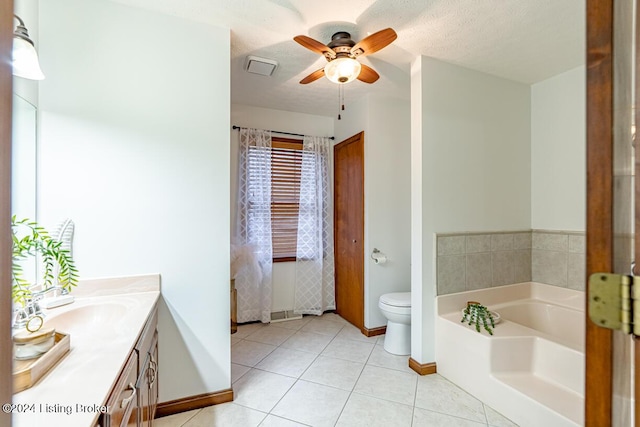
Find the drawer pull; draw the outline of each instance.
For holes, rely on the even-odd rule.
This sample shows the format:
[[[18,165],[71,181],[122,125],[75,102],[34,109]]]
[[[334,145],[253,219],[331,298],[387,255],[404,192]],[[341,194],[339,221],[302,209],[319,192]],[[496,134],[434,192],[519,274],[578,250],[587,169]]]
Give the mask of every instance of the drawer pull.
[[[128,387],[132,392],[130,396],[122,400],[120,407],[125,408],[134,398],[136,396],[137,390],[133,384],[129,383]]]
[[[149,388],[152,388],[155,384],[157,377],[157,361],[156,363],[154,356],[153,358],[153,354],[150,354],[150,364],[149,368],[150,376],[150,381]]]
[[[157,376],[156,370],[156,366],[155,362],[151,361],[148,367],[146,372],[147,374],[147,378],[148,388],[152,388],[154,386],[156,379],[156,374]]]

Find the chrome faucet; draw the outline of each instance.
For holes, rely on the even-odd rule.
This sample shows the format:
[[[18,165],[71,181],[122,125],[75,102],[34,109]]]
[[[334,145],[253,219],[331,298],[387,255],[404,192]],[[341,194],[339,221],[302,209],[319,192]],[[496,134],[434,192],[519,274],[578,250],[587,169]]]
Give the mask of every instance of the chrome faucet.
[[[68,294],[68,290],[59,285],[57,285],[35,292],[31,292],[32,298],[35,302],[39,301],[43,299],[45,295],[51,292],[55,292],[54,297]]]
[[[26,299],[24,306],[15,308],[14,309],[13,328],[18,329],[26,327],[30,320],[39,315],[44,320],[45,314],[41,308],[39,303],[45,296],[47,294],[51,292],[55,292],[54,296],[64,295],[68,294],[68,290],[58,285],[31,293],[31,297]]]
[[[13,328],[17,329],[21,329],[27,326],[30,320],[38,316],[44,318],[44,314],[41,309],[38,303],[33,299],[26,299],[24,306],[14,308]]]

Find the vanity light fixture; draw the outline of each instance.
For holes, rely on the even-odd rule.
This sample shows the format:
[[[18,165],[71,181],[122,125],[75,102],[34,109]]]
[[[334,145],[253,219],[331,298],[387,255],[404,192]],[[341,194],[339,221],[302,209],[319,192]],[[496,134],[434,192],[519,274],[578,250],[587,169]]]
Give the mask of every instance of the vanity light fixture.
[[[43,80],[45,77],[40,67],[38,57],[34,43],[29,36],[28,31],[24,24],[24,22],[21,18],[14,14],[14,16],[19,22],[13,34],[13,50],[12,54],[13,60],[13,75],[34,80]]]

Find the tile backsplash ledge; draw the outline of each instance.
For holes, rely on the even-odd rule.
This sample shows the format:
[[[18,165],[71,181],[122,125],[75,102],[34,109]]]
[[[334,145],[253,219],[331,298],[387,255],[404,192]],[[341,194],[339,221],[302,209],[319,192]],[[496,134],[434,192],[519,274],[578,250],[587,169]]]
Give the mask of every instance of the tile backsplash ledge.
[[[518,231],[478,232],[437,234],[437,267],[437,294],[441,295],[529,281],[533,281],[583,291],[585,287],[585,250],[586,244],[584,232],[539,230],[522,230]]]

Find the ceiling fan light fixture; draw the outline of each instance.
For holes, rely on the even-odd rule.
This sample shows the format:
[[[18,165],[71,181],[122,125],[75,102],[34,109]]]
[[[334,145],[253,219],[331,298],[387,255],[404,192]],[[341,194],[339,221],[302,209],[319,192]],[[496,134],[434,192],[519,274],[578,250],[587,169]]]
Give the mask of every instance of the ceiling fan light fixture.
[[[347,57],[343,57],[334,59],[325,66],[324,71],[325,76],[331,81],[338,84],[345,84],[354,80],[359,76],[361,69],[361,64],[355,59]]]

